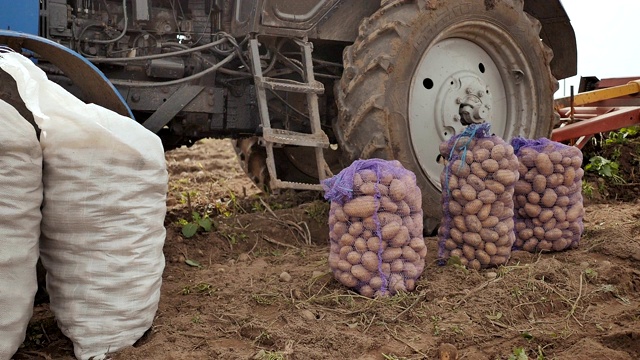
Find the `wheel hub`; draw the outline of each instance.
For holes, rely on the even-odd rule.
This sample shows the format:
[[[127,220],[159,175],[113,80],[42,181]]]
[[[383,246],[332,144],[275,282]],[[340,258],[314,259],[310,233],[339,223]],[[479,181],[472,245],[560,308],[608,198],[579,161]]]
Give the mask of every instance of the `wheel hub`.
[[[462,38],[451,37],[442,40],[431,46],[420,61],[414,75],[410,98],[409,118],[412,141],[415,153],[423,170],[433,185],[440,189],[439,177],[443,167],[436,161],[439,144],[462,132],[467,125],[488,122],[492,122],[492,133],[501,134],[505,132],[508,106],[506,92],[500,67],[504,65],[498,62],[481,47],[472,41]]]

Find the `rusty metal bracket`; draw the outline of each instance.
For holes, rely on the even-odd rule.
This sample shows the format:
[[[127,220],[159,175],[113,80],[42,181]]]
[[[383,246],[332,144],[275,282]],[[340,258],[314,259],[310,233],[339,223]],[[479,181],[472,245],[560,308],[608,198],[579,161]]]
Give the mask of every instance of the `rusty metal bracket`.
[[[143,124],[144,127],[155,133],[159,132],[164,127],[197,96],[204,90],[205,86],[191,85],[186,85],[180,88],[159,107]]]

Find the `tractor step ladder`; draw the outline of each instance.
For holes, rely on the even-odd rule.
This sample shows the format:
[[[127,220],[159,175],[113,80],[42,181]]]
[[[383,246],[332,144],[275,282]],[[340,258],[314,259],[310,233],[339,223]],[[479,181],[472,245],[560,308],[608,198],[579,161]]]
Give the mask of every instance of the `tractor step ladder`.
[[[270,177],[270,185],[272,189],[289,188],[304,190],[322,190],[322,186],[318,184],[313,184],[285,181],[279,179],[276,170],[273,147],[277,144],[303,146],[315,148],[315,154],[319,180],[323,180],[328,176],[332,175],[324,158],[323,148],[330,146],[328,137],[321,128],[318,101],[318,95],[324,92],[323,84],[315,80],[312,59],[312,44],[305,39],[295,39],[296,43],[300,46],[302,53],[303,74],[304,82],[300,82],[286,79],[269,78],[263,76],[259,52],[259,43],[257,39],[250,39],[250,54],[261,122],[263,130],[263,137],[267,155],[267,167]],[[271,127],[266,90],[299,93],[306,94],[311,133],[304,133],[280,129],[275,129]]]

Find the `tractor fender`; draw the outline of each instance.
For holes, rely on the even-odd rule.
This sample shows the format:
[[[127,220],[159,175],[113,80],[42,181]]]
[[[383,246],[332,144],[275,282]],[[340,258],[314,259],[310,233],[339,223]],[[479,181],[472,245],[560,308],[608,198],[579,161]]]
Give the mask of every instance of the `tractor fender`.
[[[132,112],[124,99],[104,74],[94,65],[77,53],[53,41],[34,35],[8,30],[0,30],[0,44],[4,44],[19,52],[23,49],[31,51],[39,55],[40,59],[48,62],[59,68],[82,92],[82,100],[88,103],[93,103],[111,110],[121,115],[134,119]]]

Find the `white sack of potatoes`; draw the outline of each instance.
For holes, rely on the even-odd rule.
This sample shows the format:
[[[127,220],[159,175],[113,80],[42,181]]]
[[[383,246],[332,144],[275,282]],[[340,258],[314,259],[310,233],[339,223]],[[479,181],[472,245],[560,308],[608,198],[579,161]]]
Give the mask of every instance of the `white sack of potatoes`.
[[[27,327],[32,314],[34,298],[37,289],[36,272],[36,265],[38,258],[38,240],[40,235],[41,207],[43,197],[42,176],[42,152],[33,126],[19,114],[17,110],[0,99],[0,128],[5,130],[0,133],[0,360],[7,360],[11,358],[25,339]]]
[[[163,148],[158,137],[131,119],[94,104],[85,104],[58,85],[48,80],[45,74],[27,58],[15,53],[1,54],[0,67],[15,79],[21,96],[41,131],[41,144],[44,161],[44,199],[41,244],[41,257],[47,272],[47,288],[58,326],[73,342],[75,355],[80,359],[103,359],[107,354],[134,344],[151,326],[157,310],[164,262],[163,247],[165,236],[164,220],[166,208],[167,174]]]

